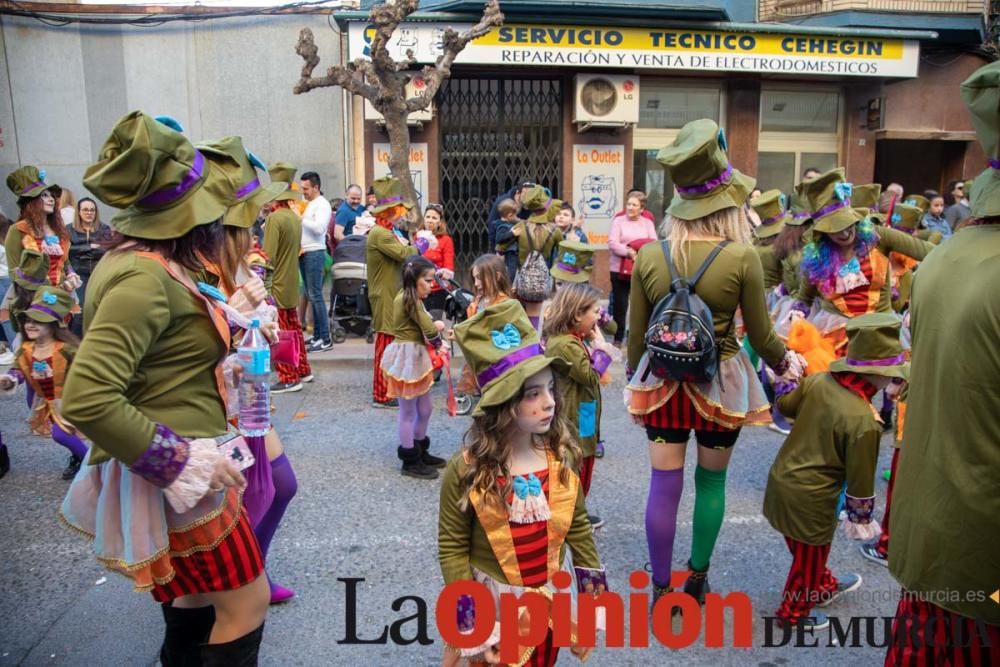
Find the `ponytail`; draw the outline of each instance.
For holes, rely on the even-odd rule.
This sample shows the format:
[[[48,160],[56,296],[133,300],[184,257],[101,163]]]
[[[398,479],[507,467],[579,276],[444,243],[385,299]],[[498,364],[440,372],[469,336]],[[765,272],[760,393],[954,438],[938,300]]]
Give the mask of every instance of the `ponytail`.
[[[418,305],[420,300],[417,295],[417,283],[421,276],[429,270],[434,272],[435,266],[431,261],[419,255],[409,257],[404,263],[402,269],[403,305],[405,314],[413,321],[417,321],[419,309]]]

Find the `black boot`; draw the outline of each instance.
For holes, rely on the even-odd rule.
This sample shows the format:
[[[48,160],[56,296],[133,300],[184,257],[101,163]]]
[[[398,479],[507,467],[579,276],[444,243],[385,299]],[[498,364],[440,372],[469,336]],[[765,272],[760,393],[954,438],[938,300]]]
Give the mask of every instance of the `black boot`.
[[[258,628],[245,635],[227,643],[217,644],[202,644],[200,648],[201,664],[205,667],[255,667],[258,663],[258,654],[263,632],[264,624],[262,623]]]
[[[655,580],[652,580],[653,595],[650,607],[650,613],[651,615],[659,599],[668,593],[672,592],[670,585],[666,585],[662,586],[656,583]]]
[[[883,396],[882,405],[879,412],[883,423],[883,431],[887,432],[893,430],[893,418],[894,402],[890,400],[883,390],[882,398]]]
[[[421,479],[434,479],[438,478],[438,472],[434,469],[424,464],[422,460],[422,452],[420,448],[416,446],[409,448],[403,448],[401,445],[397,450],[398,457],[403,462],[401,471],[403,475]]]
[[[61,476],[63,480],[72,480],[76,475],[80,468],[82,462],[81,458],[75,455],[70,455],[67,465]]]
[[[705,595],[711,591],[709,583],[707,579],[708,565],[702,570],[696,570],[688,560],[688,567],[691,571],[691,574],[686,581],[683,589],[685,593],[695,598],[699,604],[703,606],[705,602]]]
[[[6,445],[2,444],[2,436],[0,436],[0,479],[10,470],[10,461],[8,451]]]
[[[168,603],[162,603],[161,608],[166,625],[166,631],[160,654],[160,661],[163,667],[198,667],[202,664],[200,647],[207,641],[215,621],[215,609],[211,606],[190,609],[173,607]]]
[[[422,440],[414,440],[414,445],[422,452],[421,460],[424,465],[434,468],[441,468],[446,466],[447,462],[445,459],[429,454],[430,440],[429,436],[425,436]]]

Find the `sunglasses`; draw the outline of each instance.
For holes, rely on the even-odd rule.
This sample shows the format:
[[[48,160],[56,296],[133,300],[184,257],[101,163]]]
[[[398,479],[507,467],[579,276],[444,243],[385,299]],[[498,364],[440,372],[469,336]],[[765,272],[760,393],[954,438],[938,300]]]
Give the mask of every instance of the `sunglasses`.
[[[437,212],[443,215],[444,210],[442,205],[435,203],[430,203],[426,205],[425,210],[432,210]]]

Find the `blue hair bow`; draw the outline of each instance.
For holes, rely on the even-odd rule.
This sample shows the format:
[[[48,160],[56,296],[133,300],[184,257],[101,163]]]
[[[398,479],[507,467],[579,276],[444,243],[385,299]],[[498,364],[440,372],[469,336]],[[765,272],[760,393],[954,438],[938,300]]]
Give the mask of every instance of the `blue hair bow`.
[[[45,303],[51,305],[55,305],[58,300],[56,295],[48,291],[43,292],[41,299]]]
[[[847,201],[850,199],[852,192],[852,184],[847,182],[840,182],[835,185],[834,194],[839,201]]]
[[[494,346],[502,350],[507,350],[518,347],[521,343],[521,335],[517,328],[512,323],[508,323],[500,330],[493,330],[490,335]]]
[[[522,476],[515,476],[513,480],[513,490],[516,496],[522,500],[526,499],[529,494],[533,496],[540,496],[542,492],[542,486],[540,481],[534,473],[528,475],[527,479]]]
[[[904,201],[904,204],[911,206],[918,206],[917,201],[914,199],[908,199]]]
[[[159,115],[154,117],[156,121],[180,133],[185,132],[184,128],[178,120],[168,115]]]
[[[717,139],[718,144],[721,150],[728,151],[728,146],[725,132],[724,128],[720,127],[718,132]]]
[[[783,211],[787,210],[787,199],[785,194],[781,193],[779,196],[779,202],[781,210]]]
[[[251,164],[256,167],[263,171],[267,171],[267,167],[255,154],[250,151],[247,151],[247,156]]]
[[[562,257],[562,262],[568,264],[575,265],[577,258],[574,252],[565,252]]]
[[[39,179],[44,183],[45,180],[47,175],[47,171],[44,169],[42,169],[38,171],[39,175]]]

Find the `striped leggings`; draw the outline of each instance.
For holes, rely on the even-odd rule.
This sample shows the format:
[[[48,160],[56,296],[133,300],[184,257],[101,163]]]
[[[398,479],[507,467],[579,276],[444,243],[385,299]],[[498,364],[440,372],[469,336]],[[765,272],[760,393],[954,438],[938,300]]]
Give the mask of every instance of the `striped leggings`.
[[[998,664],[1000,660],[1000,626],[987,624],[951,612],[924,600],[904,590],[898,606],[893,624],[891,642],[884,661],[884,667],[987,667]]]
[[[792,555],[793,559],[783,593],[782,601],[776,612],[776,616],[792,623],[809,616],[812,609],[826,594],[835,590],[838,582],[826,566],[831,545],[809,545],[785,536],[785,540]]]

